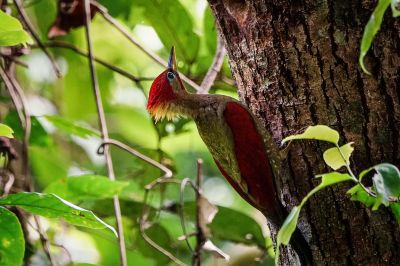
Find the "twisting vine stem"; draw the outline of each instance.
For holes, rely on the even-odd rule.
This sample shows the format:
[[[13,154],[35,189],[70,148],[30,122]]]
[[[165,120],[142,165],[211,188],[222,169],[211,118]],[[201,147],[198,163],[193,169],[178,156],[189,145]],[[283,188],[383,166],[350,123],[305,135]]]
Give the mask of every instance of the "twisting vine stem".
[[[85,0],[85,6],[84,4],[85,14],[85,29],[89,60],[89,64],[92,87],[95,98],[100,128],[101,132],[101,136],[104,141],[108,141],[108,131],[105,116],[104,109],[102,103],[101,95],[97,79],[94,63],[93,47],[92,46],[90,26],[91,20],[90,4],[90,0]],[[113,199],[114,209],[117,227],[119,244],[120,264],[122,266],[126,266],[127,264],[126,251],[123,228],[121,211],[120,204],[118,196],[114,196]],[[110,152],[108,146],[104,146],[104,155],[108,172],[108,176],[110,180],[115,180],[115,176]]]

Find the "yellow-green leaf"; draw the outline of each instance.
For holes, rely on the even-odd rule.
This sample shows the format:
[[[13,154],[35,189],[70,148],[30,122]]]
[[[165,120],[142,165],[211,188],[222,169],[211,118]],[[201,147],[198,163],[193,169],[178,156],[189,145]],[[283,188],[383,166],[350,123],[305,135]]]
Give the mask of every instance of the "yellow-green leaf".
[[[331,148],[325,151],[323,155],[323,158],[326,164],[328,164],[332,169],[336,170],[342,167],[342,166],[349,165],[350,163],[350,157],[354,149],[354,147],[352,147],[353,142],[351,142],[339,147],[341,148],[335,147]]]
[[[20,22],[15,18],[11,16],[0,10],[0,46],[12,46],[20,44],[33,43],[31,38],[29,34],[24,30]]]
[[[364,59],[370,47],[375,36],[379,30],[383,19],[384,13],[391,3],[391,0],[379,0],[378,4],[371,15],[367,24],[365,27],[361,43],[359,61],[360,66],[365,73],[370,74],[370,72],[366,68],[364,64]]]
[[[11,128],[4,124],[1,124],[0,122],[0,137],[4,137],[13,138],[13,134],[14,132]]]
[[[308,139],[312,139],[330,142],[336,145],[338,144],[339,140],[339,133],[335,130],[334,130],[327,126],[323,125],[318,125],[314,126],[311,126],[306,129],[304,133],[300,134],[294,135],[289,136],[282,140],[282,144],[286,142],[291,140]]]

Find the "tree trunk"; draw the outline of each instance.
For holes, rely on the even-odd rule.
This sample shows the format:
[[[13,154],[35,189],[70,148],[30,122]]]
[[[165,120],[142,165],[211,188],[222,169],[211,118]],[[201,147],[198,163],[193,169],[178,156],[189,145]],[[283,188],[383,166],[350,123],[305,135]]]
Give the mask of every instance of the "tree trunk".
[[[356,0],[289,1],[267,0],[209,0],[227,49],[233,74],[236,81],[240,97],[264,124],[277,147],[285,136],[298,132],[310,125],[323,124],[335,128],[341,135],[341,143],[355,142],[355,150],[351,163],[356,172],[381,162],[390,162],[399,166],[400,96],[400,40],[399,36],[400,20],[393,19],[389,13],[385,16],[383,25],[366,60],[366,65],[373,74],[369,76],[361,72],[358,62],[359,48],[364,26],[378,1]],[[400,265],[400,228],[390,211],[382,207],[374,213],[357,202],[352,202],[346,192],[352,184],[343,184],[325,190],[312,197],[302,212],[300,227],[311,246],[315,265]],[[300,201],[319,182],[312,177],[330,171],[323,163],[322,154],[327,144],[314,141],[292,142],[282,165],[286,170],[276,176],[280,189],[281,200],[289,210]],[[280,262],[284,265],[295,265],[296,258],[285,251]]]

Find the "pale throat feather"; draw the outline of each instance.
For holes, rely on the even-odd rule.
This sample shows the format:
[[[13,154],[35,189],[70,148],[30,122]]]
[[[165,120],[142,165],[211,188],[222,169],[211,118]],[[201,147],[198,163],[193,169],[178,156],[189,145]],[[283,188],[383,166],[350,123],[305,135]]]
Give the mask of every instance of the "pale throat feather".
[[[201,99],[197,99],[201,95],[191,94],[183,91],[175,94],[178,96],[173,100],[160,104],[155,108],[151,111],[152,115],[156,121],[163,119],[172,120],[176,118],[183,117],[189,117],[194,118],[197,116]]]

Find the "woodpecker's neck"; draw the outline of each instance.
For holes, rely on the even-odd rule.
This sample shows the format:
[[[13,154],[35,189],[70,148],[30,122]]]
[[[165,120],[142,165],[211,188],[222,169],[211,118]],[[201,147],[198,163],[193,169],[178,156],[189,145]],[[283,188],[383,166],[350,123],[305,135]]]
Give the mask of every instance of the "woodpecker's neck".
[[[210,95],[206,95],[192,94],[185,91],[177,93],[177,97],[170,104],[169,108],[171,112],[180,115],[188,117],[195,118],[210,108],[204,108],[208,106],[212,103],[211,102]]]

